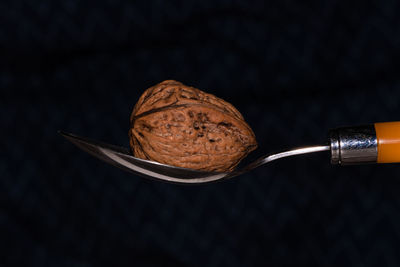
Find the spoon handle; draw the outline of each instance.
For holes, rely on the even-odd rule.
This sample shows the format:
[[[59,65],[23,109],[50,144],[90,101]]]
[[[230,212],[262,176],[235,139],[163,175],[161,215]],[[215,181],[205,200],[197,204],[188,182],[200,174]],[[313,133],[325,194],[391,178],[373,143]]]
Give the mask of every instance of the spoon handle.
[[[400,162],[400,122],[387,122],[385,123],[375,123],[375,128],[377,137],[378,147],[378,154],[377,163],[396,163]]]
[[[330,131],[331,163],[334,164],[347,165],[367,163],[400,163],[400,122],[384,122],[367,125],[346,127],[337,128]]]

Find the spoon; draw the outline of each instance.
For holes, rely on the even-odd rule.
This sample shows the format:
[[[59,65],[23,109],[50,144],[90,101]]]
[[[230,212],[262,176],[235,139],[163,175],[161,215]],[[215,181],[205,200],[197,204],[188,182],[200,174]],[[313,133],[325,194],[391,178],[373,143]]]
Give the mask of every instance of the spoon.
[[[242,168],[233,170],[232,172],[210,172],[178,167],[147,160],[136,158],[131,154],[129,149],[109,144],[104,143],[70,133],[59,131],[61,135],[83,150],[100,159],[110,164],[122,169],[147,178],[176,183],[189,184],[194,184],[205,183],[234,177],[250,171],[264,164],[283,158],[304,154],[326,151],[331,151],[331,163],[335,165],[344,165],[370,163],[381,163],[400,162],[400,122],[387,122],[367,125],[346,127],[337,128],[329,131],[329,141],[327,145],[320,145],[295,148],[267,155],[260,158]]]

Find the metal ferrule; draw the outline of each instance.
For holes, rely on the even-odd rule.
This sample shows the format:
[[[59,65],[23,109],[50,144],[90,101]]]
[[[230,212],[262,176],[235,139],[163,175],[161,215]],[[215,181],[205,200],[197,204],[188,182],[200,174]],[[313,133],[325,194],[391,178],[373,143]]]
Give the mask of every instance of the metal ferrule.
[[[374,125],[365,125],[363,126],[344,127],[331,130],[329,134],[330,138],[331,156],[331,164],[347,165],[366,163],[376,163],[378,154],[377,145],[377,139]]]

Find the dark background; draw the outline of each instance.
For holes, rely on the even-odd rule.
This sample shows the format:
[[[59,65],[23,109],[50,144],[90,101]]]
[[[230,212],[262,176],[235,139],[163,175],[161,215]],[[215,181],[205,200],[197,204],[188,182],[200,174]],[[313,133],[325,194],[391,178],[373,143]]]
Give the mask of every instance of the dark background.
[[[198,186],[182,186],[151,181],[126,173],[103,163],[83,152],[57,134],[58,129],[128,147],[129,116],[134,104],[145,89],[165,79],[175,79],[214,94],[232,103],[239,109],[256,133],[261,153],[293,146],[324,143],[329,129],[337,126],[399,120],[400,77],[399,72],[400,32],[398,1],[318,1],[314,4],[304,1],[251,2],[243,1],[144,1],[137,3],[125,1],[21,1],[0,1],[0,101],[1,105],[0,172],[0,266],[259,266],[305,265],[310,266],[400,266],[400,182],[399,165],[338,167],[330,166],[328,153],[324,153],[282,160],[228,181]]]

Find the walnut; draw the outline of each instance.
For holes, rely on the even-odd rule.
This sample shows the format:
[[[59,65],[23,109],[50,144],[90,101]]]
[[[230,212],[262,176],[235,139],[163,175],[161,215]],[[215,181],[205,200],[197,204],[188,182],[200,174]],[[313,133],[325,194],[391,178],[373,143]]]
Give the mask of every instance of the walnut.
[[[140,98],[134,108],[130,119],[131,127],[129,134],[132,153],[136,157],[175,166],[200,170],[222,172],[233,170],[241,160],[258,146],[253,132],[237,109],[227,102],[215,96],[173,80],[166,80],[146,90]]]

